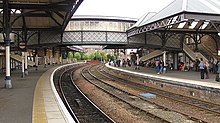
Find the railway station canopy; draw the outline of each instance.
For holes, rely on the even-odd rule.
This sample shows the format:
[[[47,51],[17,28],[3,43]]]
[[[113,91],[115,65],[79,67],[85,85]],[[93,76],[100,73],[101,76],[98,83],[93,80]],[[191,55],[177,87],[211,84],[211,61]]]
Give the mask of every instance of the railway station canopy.
[[[220,32],[220,1],[218,0],[175,0],[170,4],[166,7],[157,13],[149,13],[140,18],[139,21],[128,30],[128,37],[131,37],[145,32],[156,31],[167,31],[167,30],[171,32],[192,33],[201,33],[216,34]]]
[[[82,2],[84,0],[2,0],[4,1],[0,1],[0,19],[1,27],[0,25],[1,31],[7,25],[9,25],[11,30],[23,30],[21,29],[25,28],[28,30],[57,30],[64,31],[65,28],[74,13]],[[5,23],[8,22],[7,24]]]

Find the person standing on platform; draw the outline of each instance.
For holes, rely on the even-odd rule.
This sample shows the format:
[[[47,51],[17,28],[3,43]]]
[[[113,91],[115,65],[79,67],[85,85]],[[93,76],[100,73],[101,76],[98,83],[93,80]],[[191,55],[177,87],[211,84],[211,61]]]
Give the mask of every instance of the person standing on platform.
[[[156,73],[159,74],[160,66],[160,61],[158,59],[155,61]]]
[[[161,59],[159,66],[160,66],[159,69],[159,73],[157,74],[161,74],[165,72],[163,72],[164,70],[164,63]]]
[[[136,69],[139,70],[140,69],[139,66],[139,61],[140,63],[139,59],[139,55],[137,54],[136,53],[137,61],[136,59],[136,64],[135,71]]]
[[[216,81],[220,82],[219,81],[220,75],[220,62],[218,62],[216,66],[217,66],[217,72]]]
[[[205,63],[204,69],[204,73],[206,74],[206,79],[209,79],[209,64],[207,60]]]
[[[196,56],[195,65],[195,71],[198,71],[198,67],[199,63],[200,62],[198,58]]]
[[[202,58],[201,59],[201,60],[198,66],[200,70],[201,74],[201,79],[204,79],[204,73],[205,65]]]

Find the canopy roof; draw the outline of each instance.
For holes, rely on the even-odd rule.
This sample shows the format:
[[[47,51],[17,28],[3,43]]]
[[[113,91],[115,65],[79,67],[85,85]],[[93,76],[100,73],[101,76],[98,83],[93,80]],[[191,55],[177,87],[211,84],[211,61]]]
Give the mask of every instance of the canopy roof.
[[[4,10],[9,9],[9,25],[10,23],[12,29],[16,29],[19,30],[25,27],[30,30],[49,29],[54,29],[61,30],[63,31],[74,13],[82,2],[84,0],[4,0],[4,2],[0,0],[0,15],[1,29],[2,29],[5,22],[4,17]]]
[[[137,22],[137,18],[124,17],[116,16],[110,16],[96,15],[73,15],[71,19],[74,20],[97,20],[112,21],[124,21],[129,22],[127,21],[133,22]]]
[[[220,4],[219,0],[175,0],[170,4],[166,7],[154,15],[150,18],[144,18],[137,24],[137,27],[134,27],[129,30],[128,31],[128,36],[130,36],[141,33],[154,30],[160,30],[164,28],[168,28],[171,30],[179,30],[184,31],[182,30],[189,31],[199,31],[214,32],[218,32],[218,28],[220,21]]]

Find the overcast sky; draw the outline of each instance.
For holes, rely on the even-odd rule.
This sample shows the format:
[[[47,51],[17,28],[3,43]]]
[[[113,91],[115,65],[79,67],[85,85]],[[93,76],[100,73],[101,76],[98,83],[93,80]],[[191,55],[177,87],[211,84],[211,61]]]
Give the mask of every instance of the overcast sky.
[[[139,18],[144,14],[150,12],[158,12],[175,0],[84,0],[76,12],[75,15],[100,15],[113,16],[130,17],[135,18]]]

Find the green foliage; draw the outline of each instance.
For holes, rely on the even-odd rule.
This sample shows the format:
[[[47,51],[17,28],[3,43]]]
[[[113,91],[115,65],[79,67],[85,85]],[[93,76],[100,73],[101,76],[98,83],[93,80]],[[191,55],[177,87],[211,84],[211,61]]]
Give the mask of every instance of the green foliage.
[[[113,61],[115,58],[115,56],[110,54],[107,54],[107,60],[111,59],[109,60]]]
[[[87,54],[83,53],[81,55],[81,59],[84,60],[88,60],[89,58],[89,56]]]
[[[71,52],[68,52],[68,58],[71,59],[73,58],[73,52],[69,51]]]
[[[101,60],[101,56],[100,52],[95,52],[95,56],[94,60]]]
[[[89,53],[89,59],[94,60],[95,58],[95,53],[91,53],[90,55]]]
[[[67,53],[65,52],[62,53],[62,58],[65,59],[67,58]]]
[[[75,52],[74,54],[74,58],[78,59],[76,60],[81,60],[81,54],[79,52]]]

